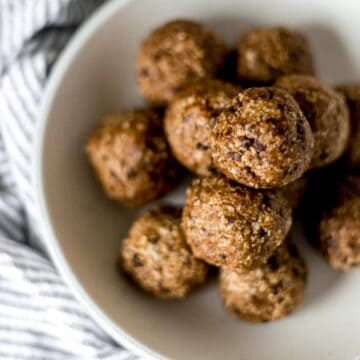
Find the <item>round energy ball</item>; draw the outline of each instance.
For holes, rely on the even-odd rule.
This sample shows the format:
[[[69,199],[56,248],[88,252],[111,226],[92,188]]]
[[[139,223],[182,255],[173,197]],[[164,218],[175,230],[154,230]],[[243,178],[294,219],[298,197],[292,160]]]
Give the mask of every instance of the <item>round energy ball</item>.
[[[302,111],[309,122],[314,135],[315,142],[313,158],[312,157],[311,168],[320,167],[330,164],[339,158],[343,153],[347,145],[350,127],[349,118],[349,114],[343,97],[335,92],[332,88],[315,78],[307,76],[292,75],[278,79],[274,86],[284,89],[292,95],[298,103]]]
[[[210,30],[202,25],[192,21],[184,20],[177,20],[168,23],[154,30],[144,41],[137,56],[136,67],[137,78],[140,91],[146,100],[156,105],[163,105],[172,99],[176,92],[188,82],[197,79],[211,77],[215,75],[222,64],[226,53],[226,48],[224,42]]]
[[[162,119],[156,111],[144,109],[126,112],[105,118],[102,124],[89,139],[86,149],[89,159],[106,194],[111,198],[128,205],[139,206],[155,199],[172,188],[177,176],[179,168],[175,160],[172,156],[164,135],[162,125]]]
[[[287,243],[279,248],[267,261],[267,263],[251,271],[245,272],[231,270],[223,267],[220,272],[220,285],[222,300],[227,311],[233,314],[242,320],[253,322],[265,322],[282,318],[293,312],[298,305],[302,302],[304,295],[307,273],[305,264],[294,245]]]
[[[277,191],[258,191],[238,184],[222,176],[218,175],[194,180],[186,194],[186,200],[182,220],[182,225],[187,241],[196,257],[214,265],[223,266],[234,269],[252,269],[265,262],[268,257],[282,244],[289,230],[292,221],[290,208],[286,200]]]
[[[341,270],[348,270],[352,268],[360,266],[360,176],[348,178],[340,187],[337,194],[338,198],[336,204],[322,213],[320,218],[319,233],[320,247],[326,259],[333,268]]]
[[[180,91],[170,103],[165,116],[165,132],[171,148],[174,155],[178,160],[182,164],[199,175],[210,175],[214,169],[211,153],[210,144],[210,132],[218,114],[231,100],[235,95],[239,93],[239,88],[230,84],[217,80],[208,79],[193,83]]]
[[[220,113],[212,130],[211,139],[212,152],[214,163],[218,170],[230,178],[244,185],[255,188],[268,188],[284,186],[300,177],[308,168],[313,153],[314,139],[308,122],[294,99],[284,91],[276,88],[248,88],[235,97],[230,105]]]
[[[350,117],[350,121],[351,127],[350,136],[348,146],[345,152],[345,160],[349,168],[360,168],[360,84],[345,84],[336,87],[336,90],[342,94],[345,98],[349,109]]]
[[[252,83],[268,84],[274,81],[280,76],[290,74],[308,74],[310,75],[314,73],[312,57],[309,44],[306,38],[300,33],[291,29],[280,27],[274,27],[272,28],[263,28],[252,30],[241,36],[238,42],[238,61],[237,66],[238,76],[241,80]]]
[[[181,209],[175,208],[171,206],[162,206],[144,214],[135,221],[130,230],[127,238],[123,240],[120,257],[121,264],[122,268],[139,287],[157,297],[162,298],[181,298],[188,294],[191,290],[205,282],[208,269],[207,265],[201,261],[194,258],[186,242],[180,226],[181,214]]]

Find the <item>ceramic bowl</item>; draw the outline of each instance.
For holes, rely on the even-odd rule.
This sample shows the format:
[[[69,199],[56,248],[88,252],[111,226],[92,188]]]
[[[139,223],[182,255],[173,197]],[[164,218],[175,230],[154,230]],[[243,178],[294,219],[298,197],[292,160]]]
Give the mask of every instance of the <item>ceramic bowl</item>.
[[[84,151],[86,140],[103,115],[143,104],[135,82],[134,59],[142,39],[155,27],[174,18],[190,18],[208,25],[233,44],[241,32],[255,26],[280,24],[294,27],[304,32],[310,39],[319,76],[330,83],[360,79],[360,46],[358,41],[360,6],[359,0],[303,0],[299,1],[267,0],[184,0],[180,1],[158,0],[119,0],[107,3],[77,32],[56,64],[47,89],[38,132],[37,161],[37,184],[43,220],[43,228],[51,255],[63,276],[95,320],[115,339],[136,353],[150,359],[168,358],[190,360],[207,360],[230,359],[255,360],[353,359],[360,354],[360,272],[354,271],[345,274],[331,270],[319,256],[307,245],[302,234],[298,233],[295,239],[301,246],[309,267],[309,281],[304,304],[292,315],[282,320],[264,324],[251,324],[239,321],[225,313],[222,306],[216,281],[182,301],[161,301],[152,299],[130,286],[119,274],[115,265],[120,243],[138,211],[122,207],[105,198],[90,169]],[[183,200],[184,186],[167,197],[180,204]]]

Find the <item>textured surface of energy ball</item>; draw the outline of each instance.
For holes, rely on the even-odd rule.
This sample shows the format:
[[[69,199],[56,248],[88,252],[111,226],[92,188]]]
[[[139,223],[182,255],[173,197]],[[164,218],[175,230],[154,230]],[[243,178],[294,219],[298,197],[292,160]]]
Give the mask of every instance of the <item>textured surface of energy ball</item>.
[[[345,160],[348,166],[352,168],[360,168],[360,84],[347,84],[336,87],[336,90],[342,94],[345,98],[349,109],[350,119],[350,128],[351,128],[349,141],[348,146],[345,152]]]
[[[235,95],[239,93],[239,88],[230,84],[217,80],[209,80],[195,82],[180,91],[171,102],[166,113],[165,120],[165,132],[173,153],[178,160],[186,167],[200,175],[209,175],[213,170],[213,165],[210,146],[210,133],[217,115],[232,99]]]
[[[162,105],[171,100],[175,93],[188,82],[200,78],[213,77],[221,66],[226,53],[226,48],[222,40],[210,30],[200,24],[191,21],[183,20],[177,20],[168,23],[158,28],[146,38],[141,47],[137,58],[136,67],[137,77],[140,90],[145,99],[157,105]]]
[[[284,244],[268,259],[267,263],[249,272],[243,272],[222,268],[220,274],[220,286],[222,299],[226,310],[243,320],[254,322],[265,322],[285,317],[294,310],[302,302],[304,295],[307,273],[305,264],[293,244]]]
[[[152,110],[134,110],[106,118],[101,126],[90,138],[87,145],[87,153],[91,163],[106,193],[109,197],[129,205],[138,206],[153,200],[172,188],[178,173],[178,166],[171,154],[162,129],[162,120],[158,113]]]
[[[214,163],[218,170],[230,178],[249,187],[260,188],[269,188],[283,186],[299,178],[307,169],[311,160],[314,142],[313,136],[308,122],[304,116],[295,100],[283,90],[274,88],[249,88],[240,93],[225,110],[220,113],[212,130],[211,139],[212,151]]]
[[[323,212],[320,219],[319,232],[320,247],[326,259],[333,268],[341,270],[346,270],[360,266],[360,177],[351,177],[341,184],[337,194],[338,198],[335,205]]]
[[[347,145],[349,134],[349,114],[343,97],[335,92],[332,88],[315,78],[307,76],[291,75],[279,79],[275,84],[275,86],[282,88],[291,94],[298,103],[302,111],[309,122],[314,135],[315,144],[313,158],[311,164],[311,168],[327,165],[338,159],[343,153]]]
[[[187,241],[195,256],[213,265],[224,266],[235,269],[252,269],[265,261],[283,242],[292,222],[291,211],[286,200],[276,192],[267,190],[261,191],[248,188],[218,175],[195,180],[187,190],[185,206],[183,212],[182,225]]]
[[[181,216],[181,210],[170,206],[161,206],[146,213],[136,220],[132,226],[126,239],[124,239],[121,249],[120,262],[123,269],[139,287],[157,297],[164,298],[179,298],[183,297],[196,287],[205,282],[208,269],[207,265],[201,261],[194,258],[186,242],[180,226]]]
[[[302,177],[283,187],[279,188],[279,190],[288,202],[290,208],[295,209],[298,207],[306,191],[306,189],[308,184],[308,180],[306,177]]]
[[[272,28],[264,28],[252,30],[242,35],[238,42],[238,62],[237,69],[240,80],[253,83],[268,84],[274,81],[280,76],[290,74],[308,74],[310,75],[314,73],[312,57],[309,44],[306,38],[298,32],[290,29],[278,27]]]

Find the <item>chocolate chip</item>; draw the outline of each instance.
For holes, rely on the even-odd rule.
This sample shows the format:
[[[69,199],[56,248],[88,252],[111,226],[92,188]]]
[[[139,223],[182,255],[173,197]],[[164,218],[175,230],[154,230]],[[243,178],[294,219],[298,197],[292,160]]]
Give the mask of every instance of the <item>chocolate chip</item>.
[[[110,170],[110,176],[114,178],[118,178],[117,174],[112,170]]]
[[[132,265],[135,267],[139,267],[143,266],[143,263],[138,254],[134,254],[132,258]]]
[[[271,271],[275,271],[278,270],[279,266],[278,261],[275,255],[271,256],[267,261],[267,265]]]
[[[197,143],[196,146],[197,149],[205,151],[209,149],[209,146],[201,143]]]
[[[241,141],[241,146],[245,148],[245,149],[249,149],[251,147],[255,149],[255,150],[259,152],[265,150],[265,146],[255,139],[247,137],[243,137]]]
[[[279,281],[279,282],[272,286],[271,289],[273,294],[276,295],[283,289],[283,285],[282,281]]]
[[[334,238],[332,237],[327,237],[325,241],[327,246],[328,247],[330,248],[335,246],[336,244],[336,242]]]
[[[254,145],[254,149],[258,152],[264,151],[266,148],[267,147],[260,142],[256,140],[255,139]]]
[[[181,86],[177,85],[172,85],[174,86],[170,86],[170,89],[174,92],[176,92],[180,90],[181,88]]]
[[[157,52],[153,57],[155,61],[161,60],[159,59],[162,57],[162,53],[161,52]]]
[[[252,170],[250,166],[246,166],[243,168],[246,173],[254,177],[257,177],[253,171]]]
[[[286,130],[282,126],[278,126],[280,125],[279,120],[278,120],[274,118],[270,117],[271,118],[266,119],[266,123],[270,125],[271,125],[271,133],[275,136],[282,136],[284,135]]]
[[[278,103],[277,106],[278,110],[283,113],[285,110],[285,105],[282,103]]]
[[[153,244],[159,243],[158,242],[160,238],[158,235],[153,234],[148,236],[148,241]]]
[[[233,216],[228,216],[227,218],[226,216],[227,224],[229,224],[229,225],[234,223],[235,221],[235,217]]]
[[[348,246],[353,250],[357,249],[359,247],[359,243],[357,238],[355,239],[353,239],[349,241]]]
[[[223,260],[224,260],[228,257],[224,254],[219,254],[218,257]]]
[[[183,262],[183,264],[188,266],[192,264],[192,260],[190,256],[189,256],[185,258]]]
[[[226,110],[228,112],[231,114],[232,114],[236,113],[237,109],[237,106],[241,106],[241,103],[238,99],[237,103],[238,101],[238,105],[233,105],[228,107]]]
[[[251,139],[247,137],[244,137],[241,141],[241,146],[247,149],[251,147],[253,145],[254,139]]]
[[[267,234],[268,233],[264,230],[265,229],[261,227],[258,232],[258,236],[261,238],[265,237]]]
[[[231,151],[233,152],[228,152],[227,154],[230,158],[231,159],[235,161],[241,161],[242,158],[240,154],[236,152]]]
[[[182,122],[184,123],[188,123],[189,119],[190,120],[189,116],[185,115],[182,117]]]
[[[149,72],[147,68],[141,68],[139,72],[140,76],[143,77],[147,77],[149,74]]]
[[[133,169],[129,171],[128,170],[127,177],[129,179],[133,179],[137,176],[137,172]]]

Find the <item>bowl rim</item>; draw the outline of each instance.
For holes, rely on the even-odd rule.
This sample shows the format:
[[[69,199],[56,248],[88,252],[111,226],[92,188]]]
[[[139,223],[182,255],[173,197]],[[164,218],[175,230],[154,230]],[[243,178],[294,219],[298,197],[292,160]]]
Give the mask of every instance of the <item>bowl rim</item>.
[[[45,133],[47,128],[49,117],[57,91],[68,68],[74,59],[88,41],[96,32],[100,28],[119,11],[133,0],[113,0],[99,6],[94,12],[79,28],[72,36],[66,46],[62,51],[57,60],[45,87],[44,93],[36,125],[34,147],[35,151],[32,181],[35,191],[36,199],[39,206],[40,224],[40,233],[46,237],[45,245],[52,260],[64,281],[71,290],[77,300],[83,305],[90,316],[103,330],[124,347],[139,356],[152,360],[161,360],[165,358],[144,345],[129,335],[119,326],[115,324],[91,298],[91,297],[85,290],[75,275],[64,255],[52,225],[45,196],[43,176],[44,174],[43,162]]]

